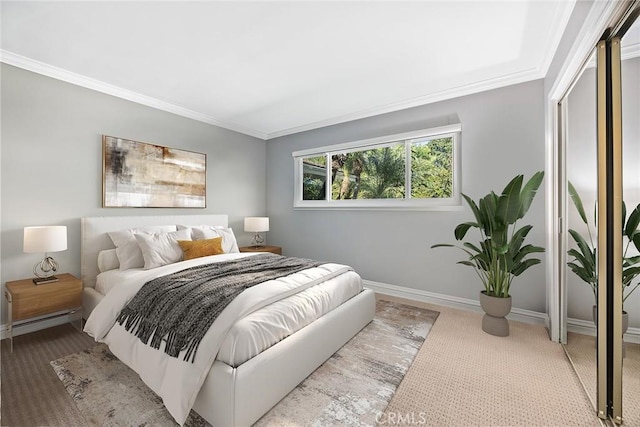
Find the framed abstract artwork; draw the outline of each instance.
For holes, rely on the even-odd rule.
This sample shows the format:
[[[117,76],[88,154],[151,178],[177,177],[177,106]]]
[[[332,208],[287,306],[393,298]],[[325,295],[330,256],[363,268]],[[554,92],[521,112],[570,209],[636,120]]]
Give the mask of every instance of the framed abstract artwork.
[[[198,153],[103,135],[103,207],[206,208],[206,154]]]

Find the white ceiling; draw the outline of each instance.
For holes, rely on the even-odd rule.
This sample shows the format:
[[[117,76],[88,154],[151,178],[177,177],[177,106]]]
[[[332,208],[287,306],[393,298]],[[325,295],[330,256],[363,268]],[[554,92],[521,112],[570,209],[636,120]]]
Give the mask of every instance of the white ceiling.
[[[501,1],[424,1],[292,2],[270,1],[246,2],[14,2],[2,0],[1,61],[13,65],[175,113],[265,139],[540,78],[545,76],[575,2],[527,0]]]

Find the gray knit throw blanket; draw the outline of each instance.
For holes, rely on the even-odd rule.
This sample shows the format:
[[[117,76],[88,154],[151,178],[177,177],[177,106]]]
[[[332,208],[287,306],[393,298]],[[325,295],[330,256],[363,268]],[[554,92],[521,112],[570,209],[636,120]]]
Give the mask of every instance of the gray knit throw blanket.
[[[237,260],[207,264],[190,268],[151,280],[144,285],[120,313],[117,320],[120,325],[125,324],[125,329],[135,335],[144,343],[159,350],[162,341],[166,341],[165,352],[176,359],[181,351],[187,350],[183,360],[193,362],[200,342],[214,321],[227,305],[244,290],[263,282],[292,274],[322,264],[318,261],[267,254],[262,254]]]

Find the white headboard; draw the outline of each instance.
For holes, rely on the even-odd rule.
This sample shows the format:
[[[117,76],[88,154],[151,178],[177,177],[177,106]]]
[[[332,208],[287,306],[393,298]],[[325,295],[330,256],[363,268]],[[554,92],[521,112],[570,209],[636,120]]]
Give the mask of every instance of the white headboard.
[[[228,227],[228,216],[224,214],[212,214],[210,215],[174,215],[152,216],[124,216],[102,217],[89,217],[81,218],[81,275],[85,287],[95,287],[96,276],[99,272],[97,262],[98,253],[103,250],[111,249],[115,247],[107,234],[108,232],[144,226],[171,225],[211,225]]]

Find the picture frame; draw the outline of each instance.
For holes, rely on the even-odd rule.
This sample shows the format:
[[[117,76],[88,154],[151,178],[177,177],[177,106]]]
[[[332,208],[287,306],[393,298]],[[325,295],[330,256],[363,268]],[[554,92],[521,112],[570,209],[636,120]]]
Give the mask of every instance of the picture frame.
[[[206,154],[178,149],[111,136],[103,135],[102,139],[103,157],[103,207],[170,208],[206,208]]]

